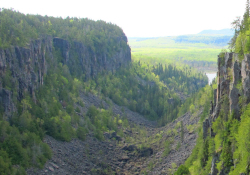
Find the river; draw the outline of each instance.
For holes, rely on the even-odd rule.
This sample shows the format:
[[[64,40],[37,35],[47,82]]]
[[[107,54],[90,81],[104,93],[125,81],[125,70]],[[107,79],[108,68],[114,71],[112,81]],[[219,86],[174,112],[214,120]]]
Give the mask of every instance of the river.
[[[214,78],[216,78],[217,73],[206,73],[207,76],[209,80],[208,83],[211,84]]]

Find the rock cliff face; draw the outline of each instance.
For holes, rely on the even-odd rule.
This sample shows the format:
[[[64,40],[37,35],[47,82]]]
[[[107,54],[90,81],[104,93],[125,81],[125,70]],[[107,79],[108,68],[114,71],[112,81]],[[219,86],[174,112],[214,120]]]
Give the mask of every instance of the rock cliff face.
[[[242,98],[242,103],[247,104],[250,102],[250,79],[249,81],[250,73],[250,54],[246,54],[241,62],[240,61],[237,54],[233,53],[226,53],[224,57],[222,58],[218,57],[218,77],[216,97],[216,104],[215,109],[212,114],[211,117],[212,115],[213,120],[217,118],[220,110],[220,106],[224,99],[222,98],[228,97],[229,99],[229,110],[231,114],[233,113],[235,118],[240,119],[240,111],[239,100],[241,96]]]
[[[42,39],[34,40],[36,41],[31,41],[29,45],[25,48],[14,46],[10,48],[4,50],[0,50],[0,75],[2,78],[5,77],[5,84],[1,83],[0,88],[0,102],[2,102],[6,116],[10,117],[12,113],[16,110],[12,101],[14,93],[16,98],[20,101],[23,97],[25,93],[30,93],[34,99],[35,97],[35,90],[43,84],[43,79],[45,74],[46,76],[48,66],[46,62],[46,56],[53,60],[52,47],[52,37],[48,36],[44,36]],[[8,81],[10,87],[5,85]],[[13,93],[13,88],[15,90]],[[11,91],[8,89],[12,89]]]
[[[246,101],[244,102],[249,103],[250,101],[250,55],[248,54],[247,54],[242,61],[241,74],[242,72],[242,82],[243,94]]]
[[[230,113],[234,113],[234,117],[238,119],[239,119],[240,115],[239,98],[241,95],[246,94],[246,96],[250,97],[248,93],[248,76],[244,75],[242,77],[242,72],[246,73],[249,61],[247,59],[249,55],[246,55],[246,56],[242,62],[242,67],[240,61],[239,63],[238,55],[234,53],[224,53],[226,54],[222,57],[218,57],[217,87],[218,88],[214,90],[214,102],[211,102],[211,113],[209,118],[203,123],[204,138],[205,140],[208,130],[208,128],[211,127],[212,123],[218,116],[221,109],[221,105],[226,97],[230,98],[229,99],[229,109]],[[241,94],[240,85],[239,85],[242,81],[243,87],[243,94]]]
[[[239,59],[238,54],[232,53],[225,53],[224,57],[220,56],[218,57],[217,88],[214,92],[214,105],[211,106],[211,113],[209,117],[203,122],[203,139],[205,140],[209,133],[211,137],[214,137],[215,135],[212,130],[212,123],[219,115],[220,111],[224,108],[223,112],[233,115],[234,118],[240,120],[241,113],[240,108],[246,104],[250,103],[250,54],[246,54],[242,60]],[[211,174],[216,174],[217,171],[212,161]],[[217,160],[219,155],[215,155],[212,160]]]
[[[110,56],[104,53],[100,54],[95,53],[91,48],[84,45],[84,43],[76,42],[72,42],[73,44],[66,40],[59,38],[53,38],[50,36],[44,36],[39,39],[32,41],[25,48],[16,46],[6,49],[0,49],[0,77],[5,77],[5,83],[0,81],[0,101],[4,108],[5,114],[8,118],[16,109],[12,101],[14,96],[19,101],[22,99],[25,93],[30,93],[35,101],[35,90],[44,84],[44,76],[46,76],[47,72],[50,68],[50,63],[57,61],[67,65],[72,74],[78,75],[80,74],[84,74],[86,79],[93,77],[106,70],[110,71],[114,71],[121,66],[129,64],[131,61],[131,55],[130,48],[127,44],[125,48],[121,48]],[[119,39],[127,42],[127,38],[124,36]],[[56,57],[61,57],[61,60]],[[78,74],[74,73],[78,71]],[[6,85],[6,82],[10,87]]]

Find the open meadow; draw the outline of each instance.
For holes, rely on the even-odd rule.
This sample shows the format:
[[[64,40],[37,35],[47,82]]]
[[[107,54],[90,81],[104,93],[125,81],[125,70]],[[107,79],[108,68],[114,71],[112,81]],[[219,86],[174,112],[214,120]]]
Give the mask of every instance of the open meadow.
[[[204,35],[189,35],[185,36],[167,37],[151,38],[129,38],[129,43],[131,50],[133,60],[145,62],[154,65],[160,63],[164,64],[173,63],[177,66],[182,66],[184,63],[199,70],[206,72],[215,72],[217,68],[217,57],[221,51],[223,49],[227,48],[226,44],[230,38],[229,36],[211,35],[212,36]]]

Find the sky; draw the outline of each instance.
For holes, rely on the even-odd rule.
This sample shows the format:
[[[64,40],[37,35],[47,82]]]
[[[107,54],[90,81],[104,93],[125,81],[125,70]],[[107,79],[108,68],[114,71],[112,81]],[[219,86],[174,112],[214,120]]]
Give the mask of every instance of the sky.
[[[196,34],[204,30],[210,29],[217,30],[228,28],[231,28],[231,22],[238,16],[244,16],[246,0],[66,0],[38,0],[0,0],[0,8],[14,8],[14,10],[27,14],[35,14],[52,16],[57,17],[73,17],[88,18],[94,20],[103,20],[120,26],[128,37],[149,37],[174,36],[188,34]]]

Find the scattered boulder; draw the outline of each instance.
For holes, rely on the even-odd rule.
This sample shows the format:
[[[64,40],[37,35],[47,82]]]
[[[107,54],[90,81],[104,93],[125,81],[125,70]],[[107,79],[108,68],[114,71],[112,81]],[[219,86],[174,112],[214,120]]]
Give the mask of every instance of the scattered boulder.
[[[54,168],[50,167],[48,169],[53,172],[54,172]]]
[[[119,159],[117,160],[126,162],[130,159],[129,158],[128,156],[123,156]]]
[[[149,148],[146,147],[138,150],[140,158],[141,157],[147,157],[152,155],[153,153],[153,149],[149,147]]]
[[[128,134],[131,135],[132,133],[132,131],[126,129],[126,130],[123,131],[124,134]]]
[[[115,139],[118,141],[122,141],[122,138],[120,136],[116,136]]]
[[[50,163],[54,168],[59,169],[59,168],[60,167],[55,164],[51,162]]]
[[[105,137],[110,139],[115,138],[115,140],[120,141],[122,141],[122,138],[115,133],[117,132],[113,132],[111,135],[108,133],[104,133],[105,135],[104,134]]]
[[[107,132],[106,132],[103,134],[106,139],[111,139],[111,134]]]
[[[138,148],[134,145],[128,145],[130,146],[125,145],[122,149],[122,150],[129,151],[131,152],[136,150]]]
[[[111,138],[115,138],[117,136],[116,132],[112,132],[111,137]]]

